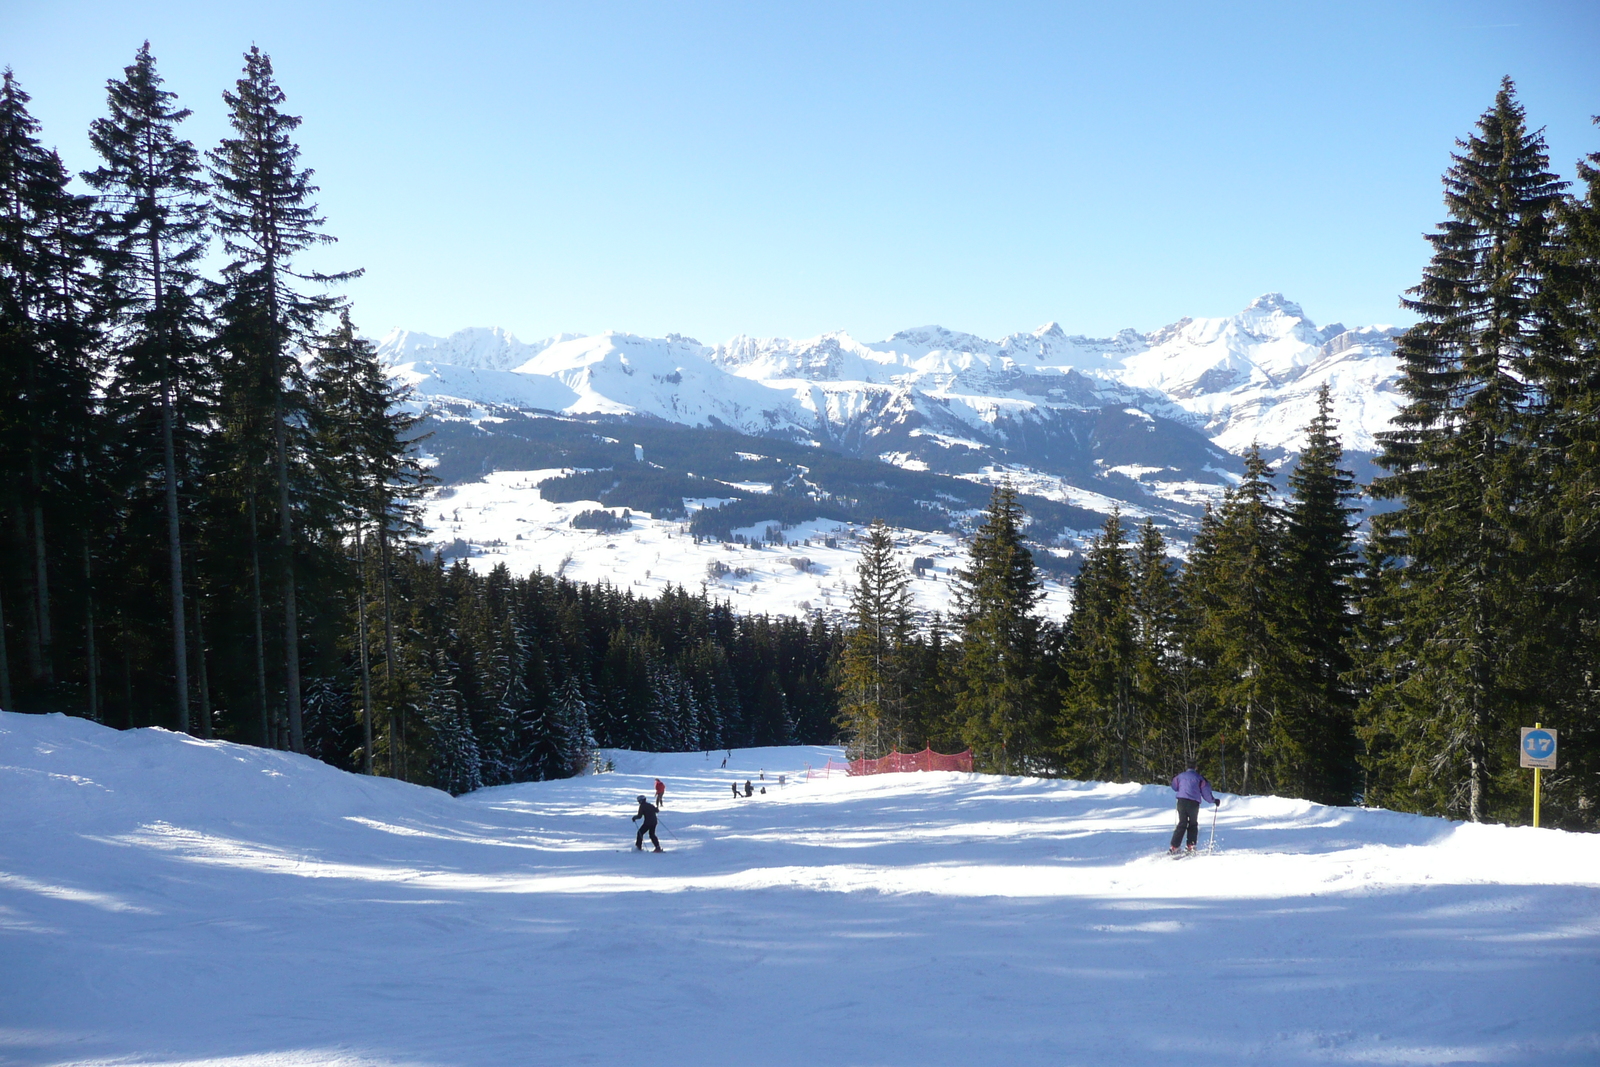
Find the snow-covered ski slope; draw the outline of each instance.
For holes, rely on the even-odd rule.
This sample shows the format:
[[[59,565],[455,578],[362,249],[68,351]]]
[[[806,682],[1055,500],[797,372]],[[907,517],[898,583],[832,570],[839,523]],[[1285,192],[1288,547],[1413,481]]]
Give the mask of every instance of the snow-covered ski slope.
[[[0,714],[0,1063],[218,1065],[797,1064],[1596,1064],[1600,1050],[1600,838],[1314,805],[1269,797],[1224,798],[1216,854],[1175,862],[1164,857],[1172,794],[1161,788],[936,773],[803,781],[804,764],[825,762],[830,749],[736,750],[724,772],[721,755],[613,753],[617,773],[486,790],[466,797],[342,773],[305,758],[146,730],[120,733],[77,719]],[[663,855],[633,853],[630,815],[656,775],[667,781]],[[765,770],[768,794],[735,801],[729,786]]]

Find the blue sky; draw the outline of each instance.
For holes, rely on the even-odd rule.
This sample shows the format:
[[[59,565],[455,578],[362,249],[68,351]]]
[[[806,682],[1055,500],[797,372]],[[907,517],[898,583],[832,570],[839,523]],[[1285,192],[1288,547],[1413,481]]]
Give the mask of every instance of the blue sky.
[[[1284,291],[1319,322],[1405,322],[1396,302],[1427,259],[1422,234],[1442,218],[1439,179],[1451,151],[1509,73],[1565,176],[1579,155],[1600,150],[1600,3],[972,3],[773,3],[142,3],[0,0],[0,56],[31,94],[46,137],[76,169],[91,165],[84,130],[104,109],[104,86],[148,36],[168,84],[195,113],[187,132],[204,147],[223,134],[221,91],[235,79],[251,42],[273,55],[337,246],[318,258],[321,266],[367,268],[349,289],[358,326],[374,335],[397,325],[439,334],[470,325],[502,325],[528,340],[562,331],[806,336],[842,328],[865,340],[928,322],[995,337],[1057,319],[1072,333],[1155,328],[1184,315],[1230,314],[1262,291]]]

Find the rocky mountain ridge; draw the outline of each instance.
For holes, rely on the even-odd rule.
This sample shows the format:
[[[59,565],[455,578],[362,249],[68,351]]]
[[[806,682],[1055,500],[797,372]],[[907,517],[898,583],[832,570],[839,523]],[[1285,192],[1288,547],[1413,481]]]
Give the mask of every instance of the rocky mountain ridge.
[[[880,342],[863,342],[842,331],[807,339],[737,337],[713,346],[681,335],[652,338],[614,331],[594,336],[563,335],[528,344],[499,329],[464,329],[444,339],[396,329],[378,347],[395,378],[412,386],[420,404],[476,419],[502,408],[566,415],[658,420],[815,444],[916,469],[987,479],[1006,472],[1043,478],[1044,490],[1074,503],[1074,492],[1133,502],[1149,498],[1191,506],[1226,483],[1253,441],[1276,457],[1298,450],[1321,384],[1329,385],[1347,450],[1369,454],[1400,405],[1394,327],[1317,326],[1294,301],[1272,292],[1230,317],[1186,318],[1146,334],[1127,328],[1110,337],[1071,336],[1057,323],[991,340],[933,325],[903,330]]]

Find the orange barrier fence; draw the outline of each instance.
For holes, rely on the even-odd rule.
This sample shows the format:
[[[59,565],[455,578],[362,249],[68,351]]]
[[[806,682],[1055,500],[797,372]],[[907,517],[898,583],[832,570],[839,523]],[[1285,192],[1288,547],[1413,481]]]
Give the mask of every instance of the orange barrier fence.
[[[973,768],[973,756],[971,750],[949,755],[937,753],[928,748],[918,753],[901,753],[894,751],[879,759],[857,759],[847,763],[830,759],[823,769],[808,768],[807,778],[822,778],[840,772],[853,776],[920,771],[957,771],[970,773]]]

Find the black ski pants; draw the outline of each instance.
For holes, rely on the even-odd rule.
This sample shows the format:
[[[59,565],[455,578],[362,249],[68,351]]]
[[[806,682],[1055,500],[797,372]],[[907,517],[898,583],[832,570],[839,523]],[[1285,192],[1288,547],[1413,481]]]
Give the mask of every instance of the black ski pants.
[[[1176,802],[1178,822],[1171,839],[1170,848],[1177,848],[1187,832],[1187,844],[1192,847],[1196,845],[1199,832],[1198,822],[1199,800],[1179,799]]]
[[[650,824],[641,824],[636,835],[636,849],[642,849],[642,844],[644,836],[648,833],[653,846],[658,850],[660,847],[656,832],[655,826]]]

